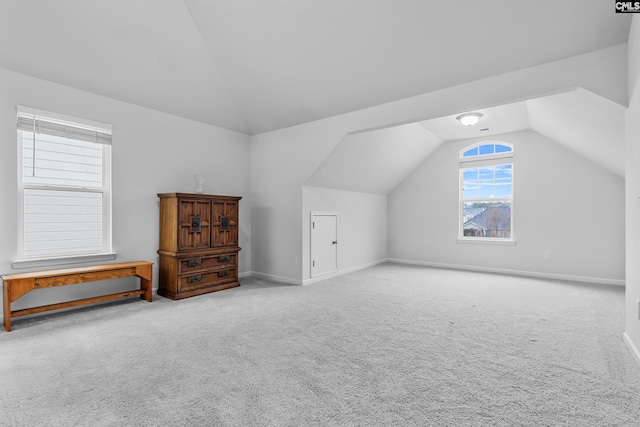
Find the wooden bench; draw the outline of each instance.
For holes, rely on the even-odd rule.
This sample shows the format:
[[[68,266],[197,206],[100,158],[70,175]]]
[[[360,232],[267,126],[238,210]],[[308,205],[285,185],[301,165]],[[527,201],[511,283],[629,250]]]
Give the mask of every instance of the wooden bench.
[[[152,298],[152,267],[153,263],[145,261],[120,263],[42,271],[12,274],[0,276],[3,281],[3,303],[4,325],[6,331],[11,331],[11,318],[53,310],[100,302],[137,295],[142,299],[151,302]],[[120,278],[130,276],[136,276],[140,278],[140,289],[112,294],[29,308],[15,311],[11,311],[11,303],[33,290],[37,289],[69,285],[95,281]]]

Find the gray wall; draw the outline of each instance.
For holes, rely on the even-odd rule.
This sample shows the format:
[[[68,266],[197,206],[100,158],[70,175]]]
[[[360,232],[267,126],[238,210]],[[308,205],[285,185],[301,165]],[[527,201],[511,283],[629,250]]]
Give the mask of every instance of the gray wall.
[[[342,273],[365,267],[386,260],[387,256],[387,195],[355,192],[305,186],[303,190],[303,211],[309,213],[313,211],[338,212],[338,270]],[[303,259],[310,259],[310,234],[309,219],[303,223]],[[304,263],[307,267],[303,273],[303,281],[310,279],[310,264]]]
[[[208,193],[242,196],[240,214],[240,273],[249,272],[251,267],[250,214],[250,136],[211,126],[4,70],[0,69],[0,188],[3,206],[0,210],[0,274],[19,272],[11,268],[11,261],[17,257],[17,171],[16,104],[106,123],[113,124],[112,171],[113,211],[113,248],[118,254],[116,261],[145,260],[154,262],[154,287],[157,287],[157,259],[159,219],[157,192],[192,192],[194,187],[193,175],[198,172],[206,175],[204,190]],[[111,282],[101,282],[31,292],[12,305],[14,309],[124,290],[131,287],[136,279],[129,278]]]
[[[308,266],[302,252],[306,234],[303,224],[309,220],[303,205],[303,186],[311,175],[344,137],[350,133],[440,117],[471,109],[498,105],[574,88],[578,86],[620,103],[627,93],[621,94],[622,76],[626,76],[626,44],[588,54],[477,81],[302,125],[250,137],[239,133],[195,122],[5,70],[0,70],[0,135],[3,142],[0,146],[0,189],[5,205],[0,211],[0,273],[12,273],[11,262],[16,256],[17,238],[16,177],[15,108],[18,104],[112,124],[114,137],[113,156],[113,210],[114,248],[119,254],[118,261],[140,259],[156,262],[158,220],[156,192],[192,191],[194,173],[205,173],[205,192],[241,195],[240,273],[256,272],[301,284]],[[88,293],[102,293],[103,284],[91,284],[86,286],[61,288],[32,293],[17,303],[16,308],[75,297],[84,297]],[[292,263],[293,255],[303,262]]]
[[[308,267],[303,256],[302,265],[291,262],[293,256],[300,257],[303,252],[304,225],[308,220],[308,213],[303,210],[302,189],[309,178],[347,134],[450,115],[479,108],[501,105],[581,87],[622,105],[626,103],[625,81],[627,48],[626,44],[579,56],[485,79],[305,124],[252,136],[251,151],[251,176],[254,205],[252,231],[252,270],[275,279],[301,283]]]
[[[389,258],[435,265],[463,267],[477,267],[483,270],[501,270],[594,281],[622,284],[625,276],[624,265],[624,180],[572,151],[532,131],[491,136],[490,140],[501,140],[514,145],[514,178],[513,235],[516,240],[515,245],[461,243],[457,241],[458,233],[459,191],[458,150],[484,139],[473,139],[445,142],[409,177],[389,195]],[[543,260],[544,251],[552,251],[552,260]]]
[[[640,291],[640,227],[639,223],[640,215],[640,18],[636,14],[633,18],[629,39],[629,79],[628,83],[629,93],[629,106],[626,117],[626,234],[626,313],[625,336],[627,344],[640,364],[640,315],[639,311]]]

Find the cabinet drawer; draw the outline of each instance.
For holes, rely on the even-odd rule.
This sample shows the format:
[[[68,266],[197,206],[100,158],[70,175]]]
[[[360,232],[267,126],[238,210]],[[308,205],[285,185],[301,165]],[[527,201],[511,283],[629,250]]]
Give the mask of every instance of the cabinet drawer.
[[[220,284],[237,281],[237,267],[229,267],[229,268],[211,272],[199,273],[195,273],[184,275],[178,277],[178,285],[179,291],[183,291],[188,290],[217,285]]]
[[[228,265],[231,266],[237,266],[237,253],[231,253],[227,254],[223,254],[212,256],[195,257],[184,259],[180,259],[179,264],[179,274],[208,270],[223,267]]]

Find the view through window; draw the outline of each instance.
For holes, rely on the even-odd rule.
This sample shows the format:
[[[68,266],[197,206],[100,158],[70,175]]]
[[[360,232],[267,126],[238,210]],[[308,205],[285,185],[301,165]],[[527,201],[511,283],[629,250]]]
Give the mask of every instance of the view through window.
[[[465,148],[461,151],[459,159],[460,171],[460,238],[481,239],[497,239],[510,240],[512,236],[513,165],[513,147],[505,143],[492,143],[485,142]]]

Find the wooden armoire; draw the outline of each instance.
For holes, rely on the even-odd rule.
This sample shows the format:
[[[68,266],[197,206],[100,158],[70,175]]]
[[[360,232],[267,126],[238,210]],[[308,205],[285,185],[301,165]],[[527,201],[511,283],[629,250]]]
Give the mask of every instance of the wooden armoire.
[[[239,213],[239,201],[242,197],[181,193],[163,193],[157,195],[160,199],[159,278],[158,294],[173,299],[180,299],[239,286],[238,277],[238,253],[241,249],[238,245]]]

